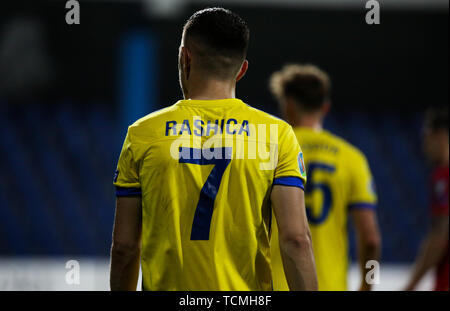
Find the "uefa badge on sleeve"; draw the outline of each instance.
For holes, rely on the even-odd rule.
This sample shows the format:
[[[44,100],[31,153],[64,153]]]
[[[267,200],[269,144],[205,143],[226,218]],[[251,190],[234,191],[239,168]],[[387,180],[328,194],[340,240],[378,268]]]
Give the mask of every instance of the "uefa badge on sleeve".
[[[306,178],[306,168],[304,162],[303,154],[301,151],[298,155],[298,163],[301,175],[302,175],[302,177]]]
[[[371,179],[368,184],[368,191],[371,195],[375,196],[377,195],[375,182],[373,181],[375,180]]]

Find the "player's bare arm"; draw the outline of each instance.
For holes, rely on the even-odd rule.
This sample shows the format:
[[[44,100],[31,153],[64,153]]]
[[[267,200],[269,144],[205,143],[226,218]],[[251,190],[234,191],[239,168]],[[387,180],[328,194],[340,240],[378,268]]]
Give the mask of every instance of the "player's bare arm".
[[[318,289],[318,285],[316,273],[314,257],[312,247],[312,242],[304,204],[304,194],[301,188],[276,185],[272,188],[271,199],[279,231],[279,241],[282,259],[286,277],[290,290],[304,290],[313,291]]]
[[[371,285],[365,282],[366,262],[370,260],[379,260],[381,251],[381,237],[379,231],[377,220],[376,213],[373,209],[352,209],[351,214],[355,227],[357,238],[358,261],[360,266],[361,276],[361,284],[359,290],[366,291],[371,289]]]
[[[113,233],[113,240],[111,250],[110,285],[111,290],[136,290],[139,272],[140,260],[141,219],[142,218],[141,203],[141,197],[135,196],[131,197],[118,197],[116,203],[115,219]]]
[[[420,281],[427,272],[438,264],[443,257],[446,250],[446,245],[448,241],[449,231],[449,218],[445,215],[441,215],[439,216],[433,216],[432,219],[430,229],[421,246],[420,252],[415,264],[411,278],[405,289],[406,290],[414,290]]]

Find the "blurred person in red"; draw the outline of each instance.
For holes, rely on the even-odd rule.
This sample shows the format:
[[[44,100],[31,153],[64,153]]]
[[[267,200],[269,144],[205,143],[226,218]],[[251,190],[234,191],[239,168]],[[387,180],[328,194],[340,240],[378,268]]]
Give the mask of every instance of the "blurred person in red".
[[[434,290],[439,291],[449,291],[449,138],[448,115],[448,107],[443,108],[433,108],[428,111],[425,119],[424,136],[424,151],[433,168],[430,181],[430,202],[431,226],[418,254],[410,280],[405,290],[414,290],[425,274],[431,269],[435,268],[435,279]]]

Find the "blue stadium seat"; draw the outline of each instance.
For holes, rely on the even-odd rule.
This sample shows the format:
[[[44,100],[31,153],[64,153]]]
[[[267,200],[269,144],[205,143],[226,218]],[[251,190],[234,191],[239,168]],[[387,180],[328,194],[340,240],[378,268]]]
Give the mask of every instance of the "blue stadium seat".
[[[114,208],[114,189],[112,185],[112,178],[126,129],[118,129],[115,112],[106,104],[94,102],[82,106],[77,102],[65,101],[57,104],[17,106],[0,105],[0,148],[5,151],[0,166],[3,177],[0,181],[0,198],[2,205],[0,212],[0,255],[22,255],[27,254],[92,255],[105,256],[109,254]],[[365,153],[371,166],[379,195],[378,217],[383,237],[383,261],[403,262],[412,260],[417,250],[419,242],[426,229],[427,209],[427,168],[420,147],[421,115],[401,116],[394,114],[380,114],[376,118],[361,112],[335,113],[326,119],[325,127],[346,139]],[[351,254],[355,255],[355,245],[352,237]]]

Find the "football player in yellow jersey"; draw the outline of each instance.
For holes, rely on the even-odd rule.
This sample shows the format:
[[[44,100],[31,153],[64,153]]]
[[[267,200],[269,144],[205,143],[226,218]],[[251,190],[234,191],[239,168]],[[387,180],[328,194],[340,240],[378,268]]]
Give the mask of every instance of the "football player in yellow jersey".
[[[279,228],[279,242],[289,285],[292,290],[316,290],[317,284],[309,227],[305,210],[303,190],[306,179],[301,150],[292,129],[286,122],[251,107],[235,97],[235,85],[244,75],[248,67],[246,56],[249,34],[246,23],[236,14],[221,8],[211,8],[196,12],[184,26],[179,55],[179,77],[184,99],[165,109],[149,114],[129,127],[118,163],[115,181],[117,199],[111,258],[110,286],[112,290],[136,290],[140,262],[142,266],[142,289],[147,290],[272,290],[270,242],[273,209]]]
[[[328,75],[313,65],[287,65],[281,70],[273,74],[270,82],[271,90],[279,102],[283,114],[291,125],[304,152],[308,181],[305,188],[305,203],[312,236],[319,286],[319,290],[347,290],[348,246],[347,219],[351,215],[356,229],[359,260],[362,277],[360,290],[370,290],[371,286],[365,280],[366,263],[370,260],[378,260],[380,251],[380,239],[375,210],[377,198],[374,188],[374,184],[368,164],[362,152],[341,138],[323,129],[322,122],[330,106],[330,81]],[[285,290],[287,287],[282,270],[278,247],[274,243],[272,249],[273,258],[274,290]],[[277,233],[274,227],[274,241]]]

